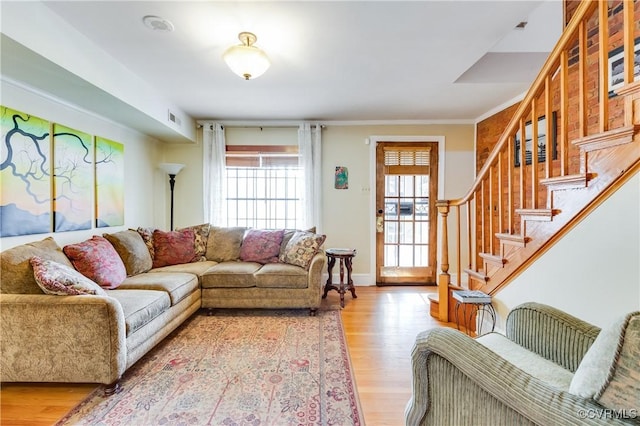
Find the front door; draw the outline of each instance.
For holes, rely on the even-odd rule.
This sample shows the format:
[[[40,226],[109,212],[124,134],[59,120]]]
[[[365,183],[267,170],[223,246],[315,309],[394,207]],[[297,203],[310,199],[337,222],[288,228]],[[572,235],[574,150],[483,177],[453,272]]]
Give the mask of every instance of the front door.
[[[409,284],[419,284],[423,285],[436,283],[436,247],[437,213],[435,202],[437,196],[438,146],[437,142],[379,142],[376,148],[376,285]]]

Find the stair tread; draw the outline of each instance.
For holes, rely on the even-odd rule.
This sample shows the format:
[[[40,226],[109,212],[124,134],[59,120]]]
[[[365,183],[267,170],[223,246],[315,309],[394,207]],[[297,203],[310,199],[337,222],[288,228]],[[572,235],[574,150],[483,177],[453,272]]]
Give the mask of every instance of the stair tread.
[[[507,259],[502,257],[502,256],[489,253],[479,253],[479,256],[485,260],[489,262],[495,263],[500,265],[504,265],[507,261]]]
[[[530,238],[521,234],[497,233],[494,235],[502,242],[500,243],[521,247],[525,247],[526,243],[530,241]]]
[[[633,135],[640,129],[640,125],[629,125],[600,133],[576,139],[571,142],[585,152],[588,152],[633,142]]]
[[[524,219],[532,221],[551,221],[553,217],[558,213],[558,210],[552,209],[517,209],[514,211]]]
[[[481,272],[473,270],[474,269],[465,269],[462,271],[466,273],[471,277],[480,280],[484,281],[488,281],[489,277],[485,274]]]
[[[553,190],[577,188],[586,187],[589,180],[593,179],[593,175],[590,173],[583,173],[571,175],[561,176],[543,179],[540,180],[540,184],[544,185],[548,187]]]

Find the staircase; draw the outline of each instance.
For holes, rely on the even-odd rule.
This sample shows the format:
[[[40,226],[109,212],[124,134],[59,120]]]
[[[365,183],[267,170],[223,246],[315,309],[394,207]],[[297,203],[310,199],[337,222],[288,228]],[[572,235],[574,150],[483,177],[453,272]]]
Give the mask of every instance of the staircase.
[[[441,244],[438,281],[438,298],[431,301],[431,314],[444,322],[454,318],[451,291],[464,288],[477,289],[493,295],[509,283],[582,219],[640,170],[640,81],[634,82],[634,47],[640,12],[640,4],[632,1],[585,1],[579,3],[556,46],[479,172],[475,181],[464,197],[454,200],[438,200],[437,205],[440,217]],[[609,57],[612,52],[623,52],[624,69],[612,68],[622,83],[614,90],[609,87]]]

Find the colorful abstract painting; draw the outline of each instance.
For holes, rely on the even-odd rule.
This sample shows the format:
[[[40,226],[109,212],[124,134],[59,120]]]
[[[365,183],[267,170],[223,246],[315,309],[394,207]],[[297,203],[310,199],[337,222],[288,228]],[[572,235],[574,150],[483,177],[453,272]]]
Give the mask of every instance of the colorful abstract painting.
[[[50,166],[50,123],[40,118],[5,107],[1,105],[1,131],[2,143],[0,150],[0,237],[46,233],[51,231],[51,189]]]
[[[96,228],[124,225],[124,145],[101,137],[96,137],[95,144],[96,201]]]
[[[93,201],[93,160],[92,139],[90,135],[55,123],[53,130],[53,156],[54,172],[53,183],[54,195],[53,202],[54,224],[54,231],[58,232],[91,229],[92,225]]]
[[[348,171],[347,167],[341,166],[335,166],[335,189],[348,189]]]

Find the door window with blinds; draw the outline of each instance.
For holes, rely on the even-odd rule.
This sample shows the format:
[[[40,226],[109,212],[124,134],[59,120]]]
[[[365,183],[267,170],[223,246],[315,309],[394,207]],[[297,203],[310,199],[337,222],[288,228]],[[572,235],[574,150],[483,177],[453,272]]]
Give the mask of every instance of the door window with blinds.
[[[227,218],[228,226],[241,226],[264,229],[286,228],[291,229],[299,229],[302,209],[300,194],[302,187],[302,171],[299,165],[298,147],[290,145],[246,146],[228,146],[226,148]]]
[[[437,149],[433,149],[434,143],[382,143],[378,145],[377,162],[378,175],[377,182],[378,223],[383,226],[378,226],[377,250],[378,254],[377,283],[427,283],[435,280],[435,228],[431,223],[431,219],[435,218],[433,201],[437,190],[437,165],[432,164],[437,160]]]

